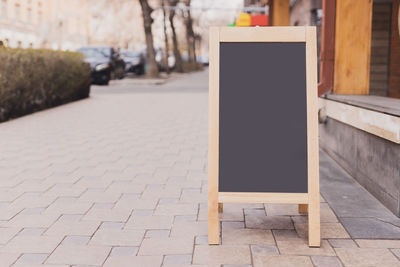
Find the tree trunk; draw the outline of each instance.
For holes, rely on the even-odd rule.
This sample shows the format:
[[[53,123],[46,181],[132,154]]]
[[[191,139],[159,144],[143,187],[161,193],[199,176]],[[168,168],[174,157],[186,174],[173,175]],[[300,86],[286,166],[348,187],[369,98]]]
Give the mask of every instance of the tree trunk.
[[[179,49],[178,44],[177,37],[174,24],[174,18],[176,13],[174,9],[171,9],[169,15],[169,19],[172,32],[173,47],[173,51],[175,59],[175,70],[178,72],[183,72],[183,64],[181,55]],[[171,7],[176,7],[177,4],[179,0],[170,0],[169,3]]]
[[[163,26],[165,45],[165,65],[165,69],[167,74],[171,73],[170,72],[168,59],[169,57],[169,45],[167,32],[166,21],[166,15],[165,4],[165,0],[161,0],[162,9],[163,13]]]
[[[151,28],[153,20],[151,17],[151,14],[153,10],[149,5],[147,0],[139,0],[140,4],[141,4],[142,12],[144,27],[146,41],[147,55],[147,76],[152,77],[158,77],[159,73],[157,65],[155,58],[155,52],[153,43],[152,28]]]
[[[196,64],[195,45],[195,35],[193,29],[193,22],[191,16],[190,8],[191,0],[186,0],[186,6],[189,8],[186,13],[185,23],[186,25],[186,36],[188,49],[189,61],[193,66]]]

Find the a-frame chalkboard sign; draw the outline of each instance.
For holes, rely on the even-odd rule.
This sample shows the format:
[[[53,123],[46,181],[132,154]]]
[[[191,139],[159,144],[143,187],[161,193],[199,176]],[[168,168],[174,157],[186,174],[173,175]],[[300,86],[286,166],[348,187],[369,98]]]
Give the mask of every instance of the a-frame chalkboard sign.
[[[219,222],[218,211],[222,209],[223,203],[284,203],[299,204],[299,212],[308,212],[309,226],[309,246],[320,247],[320,213],[318,143],[316,27],[211,27],[210,32],[209,103],[209,163],[208,167],[209,177],[208,210],[209,244],[219,244]]]

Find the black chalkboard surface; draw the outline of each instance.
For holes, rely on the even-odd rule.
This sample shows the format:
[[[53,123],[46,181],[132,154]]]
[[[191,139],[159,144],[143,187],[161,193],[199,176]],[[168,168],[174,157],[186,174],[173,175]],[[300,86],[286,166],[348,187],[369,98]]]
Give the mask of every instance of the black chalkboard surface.
[[[219,192],[266,192],[307,193],[307,123],[306,66],[306,44],[301,42],[220,42],[219,52],[219,151]]]

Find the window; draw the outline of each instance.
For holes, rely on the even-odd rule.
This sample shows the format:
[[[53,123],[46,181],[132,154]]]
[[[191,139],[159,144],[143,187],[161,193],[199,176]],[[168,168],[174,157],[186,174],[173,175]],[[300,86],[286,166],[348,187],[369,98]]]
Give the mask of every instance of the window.
[[[15,20],[20,20],[20,6],[21,5],[17,4],[15,6]]]
[[[42,7],[42,3],[40,2],[36,3],[38,4],[38,10],[37,21],[39,25],[43,23],[43,18]]]
[[[42,13],[40,10],[38,13],[38,20],[37,18],[38,24],[42,24]]]
[[[30,23],[31,23],[32,19],[32,12],[31,8],[28,8],[27,11],[27,22]]]
[[[8,3],[7,0],[1,0],[1,16],[3,17],[7,17],[7,7]]]

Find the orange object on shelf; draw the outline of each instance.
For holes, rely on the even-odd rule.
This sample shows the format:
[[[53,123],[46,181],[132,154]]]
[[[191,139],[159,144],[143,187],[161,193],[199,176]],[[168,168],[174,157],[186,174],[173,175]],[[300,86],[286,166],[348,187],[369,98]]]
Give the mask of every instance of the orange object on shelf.
[[[268,15],[252,15],[251,18],[251,26],[268,26]]]

